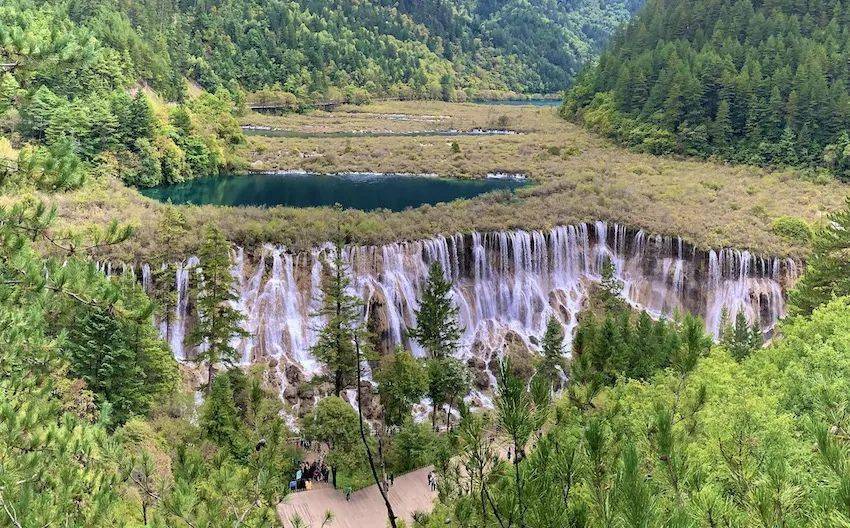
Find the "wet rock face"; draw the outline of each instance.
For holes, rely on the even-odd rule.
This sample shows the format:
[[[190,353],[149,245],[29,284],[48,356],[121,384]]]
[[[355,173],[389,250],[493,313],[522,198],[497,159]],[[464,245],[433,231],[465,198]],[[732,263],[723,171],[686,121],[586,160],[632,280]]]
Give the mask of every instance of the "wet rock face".
[[[454,285],[452,292],[464,331],[458,356],[472,367],[475,386],[481,390],[492,388],[492,376],[505,354],[511,354],[517,363],[528,363],[551,315],[562,323],[569,340],[590,282],[598,281],[603,263],[610,259],[624,285],[622,294],[629,303],[659,316],[685,310],[703,317],[709,330],[716,333],[724,306],[733,318],[739,311],[769,330],[785,310],[784,290],[797,278],[799,265],[794,261],[759,257],[742,250],[698,251],[676,238],[653,236],[618,225],[600,222],[555,228],[549,231],[519,231],[464,234],[382,246],[346,247],[344,258],[351,272],[352,290],[364,299],[364,321],[375,336],[378,352],[389,353],[396,345],[410,346],[416,355],[424,352],[406,338],[406,330],[414,324],[418,300],[431,263],[439,262]],[[245,329],[252,335],[238,342],[244,364],[271,360],[284,397],[293,396],[286,388],[312,378],[321,368],[309,352],[324,321],[314,315],[321,304],[321,284],[333,249],[328,245],[293,255],[281,247],[264,246],[248,254],[240,248],[234,256],[234,286],[240,297],[235,305],[245,316]],[[197,259],[188,259],[177,273],[178,304],[169,328],[159,325],[177,357],[183,360],[193,354],[182,345],[195,316],[191,303]]]
[[[488,365],[481,357],[471,357],[467,359],[466,364],[472,376],[472,383],[476,390],[483,392],[491,388],[491,379],[488,373]]]

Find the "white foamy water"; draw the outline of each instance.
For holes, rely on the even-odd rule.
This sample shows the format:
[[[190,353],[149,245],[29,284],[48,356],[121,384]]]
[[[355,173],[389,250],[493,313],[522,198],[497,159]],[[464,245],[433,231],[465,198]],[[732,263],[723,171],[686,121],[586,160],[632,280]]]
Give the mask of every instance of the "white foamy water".
[[[498,358],[507,344],[523,343],[531,350],[537,350],[537,338],[543,334],[548,316],[556,316],[570,337],[590,281],[599,281],[602,264],[610,258],[624,287],[621,295],[630,303],[659,317],[687,311],[703,317],[710,332],[717,333],[724,307],[732,318],[742,311],[750,322],[758,320],[764,329],[770,329],[786,311],[783,285],[795,281],[800,266],[793,260],[766,258],[731,249],[705,252],[695,250],[677,238],[652,236],[642,231],[630,232],[623,226],[600,222],[553,228],[548,231],[512,231],[448,236],[379,246],[347,246],[344,256],[352,277],[352,291],[364,300],[364,316],[384,352],[401,343],[419,356],[423,352],[406,338],[406,329],[414,325],[419,296],[431,262],[439,262],[454,285],[452,291],[464,331],[458,356],[482,364]],[[251,254],[240,248],[234,253],[233,278],[239,299],[234,305],[245,315],[245,328],[251,335],[237,343],[244,364],[275,358],[283,391],[294,369],[309,379],[321,369],[309,351],[322,324],[314,315],[320,305],[320,286],[325,269],[332,260],[333,249],[329,244],[305,253],[292,254],[283,247],[265,245]],[[192,257],[178,267],[176,278],[178,301],[170,330],[160,326],[178,360],[192,356],[183,343],[194,316],[190,292],[197,259]]]

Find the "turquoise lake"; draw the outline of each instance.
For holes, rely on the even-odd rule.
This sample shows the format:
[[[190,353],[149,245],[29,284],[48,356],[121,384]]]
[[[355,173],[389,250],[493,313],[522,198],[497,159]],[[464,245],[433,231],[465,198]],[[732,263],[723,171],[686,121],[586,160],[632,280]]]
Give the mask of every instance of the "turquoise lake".
[[[282,206],[303,207],[328,206],[340,203],[343,207],[364,210],[386,209],[397,211],[426,204],[433,204],[471,197],[492,191],[505,190],[511,191],[529,183],[524,180],[505,178],[493,178],[473,180],[464,180],[412,175],[345,173],[341,174],[287,173],[253,173],[249,174],[201,178],[177,184],[139,190],[144,195],[158,200],[181,204],[239,206]]]

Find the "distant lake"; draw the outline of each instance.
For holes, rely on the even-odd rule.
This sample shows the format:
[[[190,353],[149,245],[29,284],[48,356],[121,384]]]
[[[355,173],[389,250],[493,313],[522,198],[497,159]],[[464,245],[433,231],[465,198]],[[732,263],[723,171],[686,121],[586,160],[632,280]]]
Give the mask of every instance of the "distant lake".
[[[477,104],[492,105],[523,106],[552,107],[557,107],[561,105],[563,101],[560,99],[525,99],[523,100],[491,100],[473,101]]]
[[[273,137],[281,137],[307,139],[316,138],[350,138],[373,137],[444,137],[467,136],[503,136],[518,135],[517,131],[494,129],[479,129],[463,131],[459,130],[438,130],[404,131],[379,130],[365,131],[335,131],[329,132],[292,130],[245,126],[241,128],[245,134],[250,135]]]
[[[251,174],[201,178],[177,184],[139,190],[143,195],[159,200],[180,204],[240,206],[285,206],[300,207],[329,206],[338,203],[347,208],[370,210],[382,208],[397,211],[426,204],[433,204],[471,197],[495,190],[513,190],[526,184],[523,180],[508,178],[496,178],[464,180],[415,175],[343,173],[338,174],[290,173],[251,173]]]

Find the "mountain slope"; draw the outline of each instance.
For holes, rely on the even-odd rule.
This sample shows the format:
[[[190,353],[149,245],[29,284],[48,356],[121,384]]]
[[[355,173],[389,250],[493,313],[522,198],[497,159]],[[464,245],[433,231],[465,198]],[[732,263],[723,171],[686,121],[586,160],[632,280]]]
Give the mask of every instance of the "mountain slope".
[[[459,88],[472,95],[482,90],[548,93],[560,90],[570,81],[580,66],[594,56],[607,38],[638,7],[641,0],[365,0],[354,2],[347,0],[185,0],[67,0],[72,20],[94,30],[98,37],[121,48],[132,42],[129,29],[138,33],[137,62],[149,64],[148,79],[163,90],[176,90],[176,74],[186,76],[210,90],[236,82],[251,91],[276,83],[298,95],[326,92],[330,88],[361,88],[374,95],[396,95],[406,97],[453,98]]]
[[[850,172],[850,152],[846,123],[850,110],[848,54],[850,50],[850,10],[838,0],[809,1],[797,0],[699,0],[650,0],[568,95],[565,113],[633,147],[656,153],[678,152],[703,156],[713,155],[736,162],[827,167],[843,178]]]

